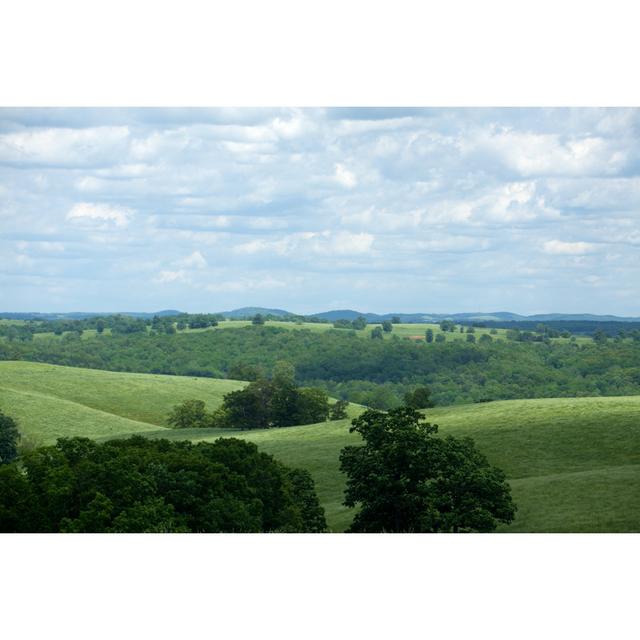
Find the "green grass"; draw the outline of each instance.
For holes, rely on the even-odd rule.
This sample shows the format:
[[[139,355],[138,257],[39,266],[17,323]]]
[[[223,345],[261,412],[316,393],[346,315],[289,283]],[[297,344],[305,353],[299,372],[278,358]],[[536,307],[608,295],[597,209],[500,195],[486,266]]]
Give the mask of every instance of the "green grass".
[[[501,531],[525,532],[640,531],[640,396],[518,400],[435,408],[427,412],[430,421],[439,424],[441,434],[472,437],[492,463],[506,471],[518,509],[516,520]],[[168,409],[185,398],[201,398],[214,408],[228,390],[242,386],[240,382],[98,371],[22,362],[0,362],[0,409],[17,418],[24,433],[52,443],[60,435],[84,435],[101,439],[138,433],[174,439],[213,440],[222,436],[244,437],[288,465],[306,468],[312,473],[332,531],[345,530],[353,514],[341,505],[345,481],[338,469],[338,454],[345,445],[358,443],[358,438],[349,432],[349,420],[263,431],[236,432],[207,430],[172,430],[161,427]],[[353,404],[349,410],[352,417],[362,409]]]
[[[211,410],[221,405],[223,394],[243,387],[246,383],[230,380],[113,372],[36,363],[2,361],[0,365],[0,408],[4,405],[4,394],[11,391],[42,395],[52,398],[72,401],[88,408],[156,426],[165,424],[166,416],[173,406],[187,399],[198,398],[204,399]],[[33,430],[37,430],[35,426],[26,427]]]

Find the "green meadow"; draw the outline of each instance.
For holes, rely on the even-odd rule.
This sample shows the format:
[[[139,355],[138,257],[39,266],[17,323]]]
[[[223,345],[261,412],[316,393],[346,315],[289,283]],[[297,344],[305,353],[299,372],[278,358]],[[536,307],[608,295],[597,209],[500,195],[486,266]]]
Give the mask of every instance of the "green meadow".
[[[497,401],[428,409],[427,419],[438,424],[442,435],[471,436],[490,461],[506,471],[518,509],[514,523],[500,530],[510,532],[573,532],[640,531],[640,396]],[[57,437],[82,435],[102,439],[138,434],[175,439],[212,440],[222,436],[240,437],[255,442],[259,448],[290,465],[308,469],[313,476],[332,531],[345,530],[353,514],[341,505],[345,481],[338,469],[338,454],[346,444],[357,444],[358,438],[349,432],[349,420],[261,431],[172,430],[163,426],[170,407],[190,397],[205,400],[211,409],[219,405],[224,394],[245,384],[228,380],[111,372],[24,362],[0,362],[0,409],[16,418],[25,437],[43,444],[53,443]],[[353,404],[349,409],[352,418],[363,409]]]

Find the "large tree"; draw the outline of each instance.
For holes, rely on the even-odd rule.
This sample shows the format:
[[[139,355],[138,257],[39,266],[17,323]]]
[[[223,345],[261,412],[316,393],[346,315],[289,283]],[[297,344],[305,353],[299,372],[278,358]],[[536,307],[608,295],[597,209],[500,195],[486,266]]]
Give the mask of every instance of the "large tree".
[[[18,456],[18,441],[20,437],[17,424],[11,417],[6,415],[0,411],[0,464],[6,464],[11,462]]]
[[[491,465],[470,438],[437,437],[438,427],[425,421],[420,413],[410,407],[402,407],[385,413],[369,409],[353,421],[351,431],[360,433],[365,445],[344,447],[340,455],[340,468],[348,476],[344,504],[349,507],[360,507],[350,528],[354,532],[492,532],[499,523],[508,523],[513,520],[515,509],[504,473]]]

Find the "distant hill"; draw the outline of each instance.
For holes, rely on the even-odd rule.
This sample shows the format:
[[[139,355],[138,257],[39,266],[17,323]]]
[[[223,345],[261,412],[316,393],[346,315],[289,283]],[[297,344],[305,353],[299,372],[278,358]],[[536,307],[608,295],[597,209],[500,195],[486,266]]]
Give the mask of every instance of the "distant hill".
[[[184,312],[176,310],[162,310],[155,312],[119,312],[115,311],[109,312],[74,312],[56,313],[52,312],[48,313],[36,312],[0,312],[0,318],[4,319],[19,320],[82,320],[87,318],[118,315],[140,318],[148,318],[179,315]]]
[[[346,309],[344,310],[333,310],[314,314],[310,316],[332,321],[343,319],[352,320],[360,316],[365,317],[371,323],[380,322],[390,319],[395,316],[399,317],[402,323],[413,323],[436,322],[447,319],[460,322],[483,321],[488,322],[533,321],[538,322],[559,320],[572,321],[582,321],[605,322],[609,321],[622,322],[640,322],[640,317],[621,317],[610,315],[578,314],[564,314],[560,313],[542,314],[527,316],[504,311],[496,312],[439,313],[395,313],[379,314]]]
[[[255,316],[257,314],[284,317],[295,315],[290,312],[285,310],[259,307],[245,307],[229,311],[221,312],[221,315],[227,318],[234,319],[242,319]]]
[[[380,314],[349,309],[338,309],[308,315],[308,317],[321,319],[331,322],[340,319],[352,320],[360,316],[364,316],[369,323],[379,323],[397,316],[402,323],[414,323],[437,322],[448,319],[458,322],[521,322],[525,321],[538,322],[564,321],[579,322],[640,322],[640,317],[623,317],[612,315],[550,313],[546,314],[522,315],[504,311],[494,312],[438,313],[405,313],[399,312]],[[0,312],[0,318],[16,320],[36,320],[83,319],[117,314],[145,319],[154,317],[173,316],[185,313],[177,310],[169,309],[152,312],[79,312],[57,313],[27,312]],[[258,307],[244,307],[222,312],[219,314],[230,319],[246,319],[258,314],[283,317],[299,315],[283,309]]]

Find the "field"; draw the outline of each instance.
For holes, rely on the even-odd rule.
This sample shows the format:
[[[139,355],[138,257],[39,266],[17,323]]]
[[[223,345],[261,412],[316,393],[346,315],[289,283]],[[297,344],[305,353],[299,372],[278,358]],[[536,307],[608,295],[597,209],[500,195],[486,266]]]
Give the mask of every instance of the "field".
[[[187,399],[202,398],[211,409],[218,407],[224,394],[243,387],[245,383],[231,380],[152,375],[133,373],[120,373],[25,362],[0,362],[0,408],[20,421],[24,430],[30,437],[47,444],[62,436],[83,435],[98,437],[122,433],[146,431],[164,425],[167,414],[174,405]]]
[[[430,420],[440,425],[440,433],[472,437],[491,462],[506,470],[518,508],[515,522],[501,530],[513,532],[573,531],[640,531],[640,396],[517,400],[435,408],[426,412]],[[62,435],[84,435],[98,439],[141,433],[153,437],[185,438],[208,441],[222,435],[246,438],[287,464],[306,468],[313,474],[330,526],[335,532],[346,529],[352,515],[341,505],[344,480],[338,470],[338,454],[344,445],[359,442],[349,431],[349,420],[263,431],[238,432],[202,430],[182,431],[163,428],[164,419],[171,406],[187,398],[202,398],[212,408],[220,404],[223,394],[244,384],[236,381],[107,372],[22,362],[0,362],[0,408],[18,419],[24,434],[49,444]],[[350,414],[355,415],[362,409],[352,404]]]

